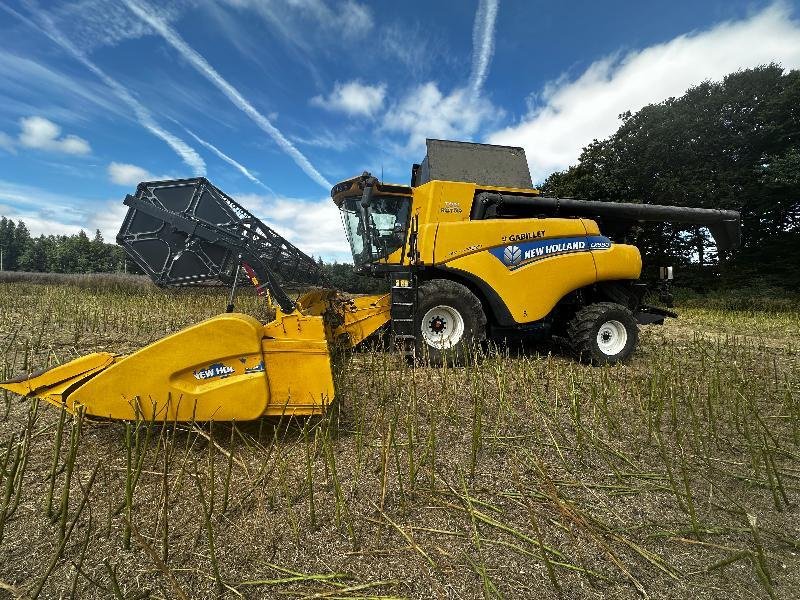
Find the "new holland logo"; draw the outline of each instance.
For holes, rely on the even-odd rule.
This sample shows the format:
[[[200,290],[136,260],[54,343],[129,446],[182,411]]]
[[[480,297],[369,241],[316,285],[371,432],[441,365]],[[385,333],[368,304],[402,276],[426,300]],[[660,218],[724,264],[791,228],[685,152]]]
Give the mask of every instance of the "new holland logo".
[[[503,253],[503,260],[506,265],[510,266],[514,266],[518,264],[522,259],[522,251],[518,246],[512,245],[506,247]]]
[[[223,378],[235,373],[235,369],[222,363],[215,363],[205,369],[201,369],[193,372],[194,377],[199,380],[204,380],[219,377]]]
[[[501,246],[489,249],[490,253],[500,260],[508,269],[515,270],[536,261],[556,256],[573,253],[607,251],[611,249],[613,245],[610,239],[603,236],[574,236],[576,237],[546,239],[520,243],[516,245]]]

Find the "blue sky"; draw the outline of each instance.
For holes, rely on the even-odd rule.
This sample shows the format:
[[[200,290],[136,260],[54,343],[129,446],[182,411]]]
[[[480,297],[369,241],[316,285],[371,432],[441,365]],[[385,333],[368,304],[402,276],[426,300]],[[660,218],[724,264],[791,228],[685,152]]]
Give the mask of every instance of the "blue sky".
[[[84,0],[71,2],[0,1],[0,214],[25,221],[34,233],[69,233],[100,228],[111,241],[125,212],[120,201],[142,179],[204,175],[306,251],[327,258],[347,259],[348,251],[338,216],[328,197],[329,185],[368,169],[390,181],[407,182],[411,164],[423,158],[425,136],[524,145],[536,181],[575,162],[583,146],[616,130],[619,113],[673,96],[706,79],[718,79],[730,71],[775,61],[787,68],[800,68],[800,7],[798,3],[729,0],[636,2],[562,2],[479,0],[456,2],[362,2],[358,0]]]

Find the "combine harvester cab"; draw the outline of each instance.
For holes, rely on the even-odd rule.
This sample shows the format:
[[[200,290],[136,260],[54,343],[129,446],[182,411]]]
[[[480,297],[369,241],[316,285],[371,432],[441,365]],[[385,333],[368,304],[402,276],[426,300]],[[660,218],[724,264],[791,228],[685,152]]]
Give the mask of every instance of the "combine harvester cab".
[[[117,419],[141,419],[159,421],[244,421],[266,416],[319,414],[335,397],[329,344],[355,345],[389,321],[389,296],[371,296],[346,299],[333,290],[314,289],[293,302],[280,285],[316,285],[322,280],[319,265],[203,178],[142,183],[124,202],[130,208],[116,240],[158,286],[226,286],[230,288],[228,312],[186,328],[153,343],[126,357],[108,353],[91,354],[51,369],[0,383],[0,387],[24,396],[41,398],[74,414],[80,409],[90,416]],[[232,312],[236,287],[252,282],[261,296],[277,303],[275,320],[265,325],[249,315]]]

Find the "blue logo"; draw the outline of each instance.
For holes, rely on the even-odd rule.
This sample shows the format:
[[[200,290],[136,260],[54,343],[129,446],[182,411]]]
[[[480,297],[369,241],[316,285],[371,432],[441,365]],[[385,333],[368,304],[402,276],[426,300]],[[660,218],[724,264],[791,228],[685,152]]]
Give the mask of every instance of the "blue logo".
[[[581,237],[575,237],[541,240],[502,247],[493,248],[488,251],[497,258],[511,270],[542,259],[564,254],[582,252],[604,250],[612,248],[611,240],[603,236],[585,236]]]

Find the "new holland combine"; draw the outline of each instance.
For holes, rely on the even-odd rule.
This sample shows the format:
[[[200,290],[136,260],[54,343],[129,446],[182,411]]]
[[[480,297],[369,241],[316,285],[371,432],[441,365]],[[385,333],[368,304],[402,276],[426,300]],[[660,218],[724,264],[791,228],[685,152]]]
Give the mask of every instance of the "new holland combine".
[[[739,213],[730,211],[543,197],[532,185],[523,149],[429,139],[427,157],[412,169],[411,186],[382,183],[368,173],[335,185],[330,194],[341,212],[356,271],[390,280],[390,294],[352,298],[326,287],[319,265],[204,178],[141,183],[124,201],[129,209],[116,240],[158,286],[218,285],[230,288],[227,312],[177,332],[127,356],[93,353],[41,373],[25,374],[0,386],[23,396],[37,396],[67,410],[105,418],[169,421],[248,420],[271,415],[307,415],[321,412],[335,397],[330,354],[333,345],[351,347],[388,328],[396,349],[433,365],[458,364],[475,344],[508,336],[565,337],[580,359],[599,365],[627,360],[637,344],[639,324],[659,324],[675,313],[644,304],[640,253],[635,246],[622,243],[633,226],[646,221],[687,223],[709,227],[721,252],[739,244]],[[250,316],[233,312],[237,287],[251,284],[276,310],[275,320],[265,324]],[[284,291],[289,287],[311,289],[294,300]]]

